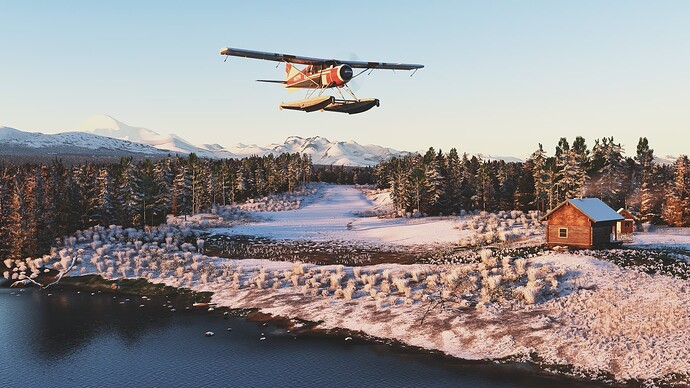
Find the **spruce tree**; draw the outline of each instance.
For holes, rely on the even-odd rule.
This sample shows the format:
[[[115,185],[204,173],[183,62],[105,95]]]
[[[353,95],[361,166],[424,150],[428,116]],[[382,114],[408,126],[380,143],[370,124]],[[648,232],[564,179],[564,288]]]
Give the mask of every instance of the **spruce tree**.
[[[120,173],[117,185],[117,191],[116,195],[117,203],[117,209],[121,225],[126,226],[141,226],[144,221],[144,201],[145,195],[143,191],[143,187],[142,180],[138,172],[138,166],[133,162],[131,158],[122,158],[120,165]]]
[[[21,194],[21,187],[19,182],[22,178],[18,175],[13,182],[10,193],[10,201],[7,214],[6,226],[7,228],[6,236],[7,240],[7,258],[14,259],[23,259],[22,254],[24,245],[26,238],[26,232],[23,227],[24,219],[24,200]]]
[[[654,150],[650,148],[647,138],[640,137],[637,147],[636,162],[638,163],[640,171],[640,185],[637,194],[639,206],[639,216],[642,221],[647,222],[652,222],[659,215],[661,202],[659,199],[658,187],[656,180],[657,172],[654,163]]]
[[[173,181],[172,198],[172,214],[176,216],[183,215],[187,215],[192,213],[192,207],[191,180],[185,163],[179,160],[176,164],[176,173]]]
[[[152,215],[154,223],[163,223],[167,214],[172,214],[173,181],[175,177],[173,159],[169,157],[157,162],[154,167],[153,175],[153,200]]]
[[[547,206],[549,189],[548,184],[548,177],[546,165],[547,159],[541,143],[540,143],[537,150],[533,152],[528,161],[530,166],[533,179],[534,189],[534,201],[533,206],[538,210],[545,211]]]
[[[672,226],[690,226],[690,162],[686,155],[681,155],[675,162],[673,167],[674,173],[674,178],[667,188],[664,202],[662,216],[665,222]]]
[[[115,196],[114,181],[107,166],[101,166],[98,170],[98,175],[96,179],[96,194],[92,197],[90,202],[91,214],[90,223],[95,224],[99,224],[105,226],[115,222],[115,209],[114,202]]]

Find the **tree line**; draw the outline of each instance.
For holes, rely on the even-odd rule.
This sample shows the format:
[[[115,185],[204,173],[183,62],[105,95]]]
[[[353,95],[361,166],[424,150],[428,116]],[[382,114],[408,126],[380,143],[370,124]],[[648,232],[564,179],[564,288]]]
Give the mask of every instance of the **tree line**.
[[[34,257],[47,251],[56,238],[97,224],[131,226],[157,225],[165,221],[167,215],[193,214],[209,210],[216,205],[226,205],[254,197],[294,190],[301,184],[312,179],[312,164],[309,155],[287,154],[221,160],[201,159],[194,154],[187,157],[170,157],[154,161],[149,159],[135,161],[131,158],[122,158],[118,163],[90,162],[67,166],[58,160],[48,163],[0,164],[0,257],[8,258]]]
[[[635,156],[626,157],[623,147],[611,137],[596,140],[590,150],[583,137],[576,137],[571,145],[565,137],[560,139],[552,156],[548,156],[541,144],[525,162],[507,162],[460,154],[453,148],[447,153],[430,148],[426,153],[392,158],[373,167],[313,166],[309,156],[297,154],[217,160],[199,158],[193,154],[188,157],[169,157],[158,160],[123,158],[116,162],[92,161],[65,164],[61,161],[22,164],[0,161],[0,258],[17,258],[39,255],[53,245],[54,239],[97,224],[130,226],[159,225],[167,215],[193,214],[209,210],[216,205],[225,205],[268,194],[295,190],[302,182],[317,181],[341,184],[375,184],[380,188],[390,189],[398,215],[418,213],[430,215],[460,214],[463,210],[533,210],[548,211],[567,198],[586,196],[598,197],[614,208],[627,207],[643,222],[664,223],[675,226],[690,226],[690,162],[685,155],[678,157],[674,164],[658,164],[646,138],[639,138]]]
[[[552,156],[548,156],[541,143],[525,162],[507,162],[500,160],[482,160],[479,156],[460,155],[454,147],[447,153],[430,148],[426,153],[393,158],[376,166],[374,173],[377,187],[389,189],[398,213],[402,215],[417,212],[430,215],[457,214],[464,210],[479,210],[494,211],[515,209],[549,211],[567,198],[586,197],[598,197],[613,208],[629,208],[642,222],[665,223],[675,226],[690,226],[690,165],[686,155],[679,156],[674,164],[658,164],[646,138],[640,138],[634,156],[626,158],[624,148],[611,137],[596,140],[590,150],[583,137],[576,137],[571,145],[566,137],[560,139]]]

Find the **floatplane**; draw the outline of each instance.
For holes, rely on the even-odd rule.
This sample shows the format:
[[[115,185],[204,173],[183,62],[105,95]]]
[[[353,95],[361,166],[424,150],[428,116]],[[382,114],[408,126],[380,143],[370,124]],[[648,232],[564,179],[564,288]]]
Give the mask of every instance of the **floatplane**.
[[[425,66],[418,64],[392,63],[330,59],[317,58],[225,47],[219,51],[221,55],[239,57],[273,61],[285,63],[286,80],[256,80],[260,82],[264,82],[281,84],[290,91],[301,89],[307,89],[305,99],[280,104],[280,109],[297,110],[308,112],[321,111],[338,112],[352,114],[361,113],[381,104],[378,98],[357,98],[354,93],[347,84],[353,79],[367,71],[371,72],[375,69],[400,70],[408,70],[413,71],[412,75]],[[335,90],[339,96],[324,95],[325,90]],[[295,65],[307,65],[299,70]],[[360,70],[355,75],[354,69]]]

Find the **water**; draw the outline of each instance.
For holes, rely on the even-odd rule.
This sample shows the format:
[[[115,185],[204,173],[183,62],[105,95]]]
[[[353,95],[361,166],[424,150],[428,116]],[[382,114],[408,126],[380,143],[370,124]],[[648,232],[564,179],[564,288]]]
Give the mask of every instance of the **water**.
[[[0,376],[3,386],[117,387],[136,386],[211,386],[215,387],[356,386],[434,387],[439,386],[492,387],[581,386],[590,385],[559,377],[536,374],[533,368],[522,365],[500,365],[489,363],[469,363],[365,341],[344,341],[342,337],[308,336],[295,337],[284,329],[235,317],[224,319],[220,312],[185,311],[181,304],[174,313],[164,306],[167,300],[119,296],[86,292],[51,290],[52,296],[46,291],[0,289]],[[204,337],[206,331],[216,332],[214,337]]]

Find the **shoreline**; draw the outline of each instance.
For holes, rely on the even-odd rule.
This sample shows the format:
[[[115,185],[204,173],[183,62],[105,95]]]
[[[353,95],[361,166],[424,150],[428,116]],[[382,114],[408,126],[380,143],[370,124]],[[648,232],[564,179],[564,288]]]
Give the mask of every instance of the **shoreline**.
[[[473,256],[449,257],[443,249],[435,260],[423,263],[365,263],[375,258],[364,248],[363,257],[352,256],[350,244],[361,245],[352,233],[398,238],[398,229],[412,227],[407,234],[417,231],[421,225],[396,220],[390,225],[368,219],[351,221],[352,229],[344,227],[351,218],[338,194],[346,189],[331,188],[331,196],[315,204],[321,219],[312,224],[314,209],[308,208],[271,215],[275,220],[248,226],[257,230],[271,226],[267,244],[246,244],[235,249],[238,258],[211,256],[213,245],[203,230],[214,230],[217,225],[202,225],[203,215],[178,226],[175,222],[144,230],[97,226],[65,238],[64,244],[42,258],[11,262],[19,276],[39,276],[49,283],[56,270],[70,271],[76,262],[76,270],[64,278],[83,288],[90,281],[101,290],[119,283],[124,286],[108,292],[186,294],[188,306],[198,301],[215,303],[232,311],[252,312],[252,318],[294,326],[295,316],[319,335],[347,335],[445,355],[453,359],[483,362],[529,363],[544,371],[580,380],[622,385],[654,384],[659,385],[690,381],[690,350],[689,278],[690,266],[679,266],[679,257],[670,257],[668,263],[626,251],[555,253],[534,246],[526,249],[509,246],[534,233],[534,225],[524,213],[479,216],[460,222],[452,233],[476,235],[504,224],[517,228],[506,235],[506,249],[463,251]],[[325,256],[350,262],[304,263],[294,254],[303,251],[314,257]],[[317,240],[302,246],[315,231]],[[238,230],[230,229],[228,239],[236,238]],[[434,225],[434,219],[424,219],[424,226]],[[345,249],[340,249],[343,240],[350,241]],[[331,234],[317,234],[325,227]],[[282,261],[271,260],[283,253]]]
[[[409,344],[397,339],[373,336],[362,331],[343,328],[319,328],[320,322],[309,321],[298,317],[289,317],[267,313],[260,308],[235,308],[211,304],[214,310],[208,311],[209,306],[197,307],[191,305],[196,302],[211,303],[213,292],[197,291],[182,287],[174,287],[159,283],[153,283],[145,279],[130,279],[108,280],[96,274],[64,277],[56,287],[61,291],[70,290],[102,293],[123,296],[145,296],[166,297],[173,300],[176,304],[186,304],[185,309],[196,313],[211,313],[219,318],[223,318],[225,313],[252,322],[272,325],[287,330],[296,336],[301,335],[313,337],[337,338],[354,343],[383,344],[392,348],[397,352],[429,356],[440,361],[468,365],[484,365],[499,364],[514,368],[529,375],[549,378],[553,378],[555,382],[561,379],[566,379],[574,383],[582,383],[606,386],[629,386],[639,384],[636,380],[620,382],[615,380],[610,376],[585,376],[568,373],[575,368],[570,365],[557,365],[541,363],[533,359],[523,360],[510,357],[495,359],[467,359],[451,355],[437,349],[431,349]],[[23,287],[37,289],[33,286]],[[116,289],[113,285],[120,285]]]
[[[362,341],[387,344],[401,350],[408,349],[416,353],[434,355],[450,360],[484,365],[494,363],[528,366],[535,375],[566,378],[573,381],[616,386],[638,386],[642,384],[664,385],[687,381],[687,375],[673,373],[647,379],[633,379],[617,378],[604,370],[587,370],[574,364],[558,363],[564,359],[555,357],[552,353],[556,348],[527,348],[526,351],[503,356],[497,353],[494,346],[483,348],[488,344],[459,342],[454,341],[452,346],[421,342],[419,339],[429,335],[428,329],[437,330],[436,335],[447,330],[443,318],[446,314],[435,310],[434,322],[421,329],[417,337],[401,336],[399,330],[406,332],[418,326],[404,321],[391,322],[394,331],[382,331],[369,323],[363,326],[341,319],[349,314],[352,319],[353,302],[339,298],[331,299],[282,288],[274,292],[267,288],[259,289],[253,287],[238,289],[229,284],[202,284],[195,281],[192,289],[170,279],[116,278],[110,280],[97,273],[82,273],[63,277],[58,287],[126,295],[167,296],[184,302],[190,310],[194,302],[215,302],[214,310],[237,313],[250,321],[271,323],[295,330],[300,334],[318,336],[352,337]],[[470,308],[458,317],[462,319],[474,317],[485,322],[480,314],[494,314],[484,308],[478,309]],[[371,310],[373,301],[364,301],[365,306],[357,316],[369,311],[385,319],[392,311],[385,306],[383,311]],[[487,336],[485,329],[470,325],[464,329],[464,336]],[[536,322],[542,322],[541,308],[534,311],[530,308],[522,319],[539,316]],[[231,261],[236,266],[240,261],[250,268],[262,261],[253,259]],[[598,271],[612,266],[591,257],[584,262],[597,262]],[[275,263],[273,270],[278,270],[282,266],[291,266],[295,263]],[[373,266],[367,271],[379,272],[389,266]],[[52,271],[40,276],[49,281],[56,273]],[[405,307],[399,307],[403,314],[413,312]],[[546,256],[539,261],[553,261]],[[332,314],[322,315],[326,310],[331,310]],[[545,327],[533,328],[539,330],[552,325],[547,323]],[[508,312],[507,318],[517,318]],[[291,306],[289,300],[298,304]],[[559,283],[560,288],[567,283]],[[571,261],[576,258],[569,255]],[[463,357],[467,353],[471,358]],[[415,311],[419,314],[419,306]],[[582,289],[590,290],[589,286]],[[195,308],[201,312],[202,308]]]

